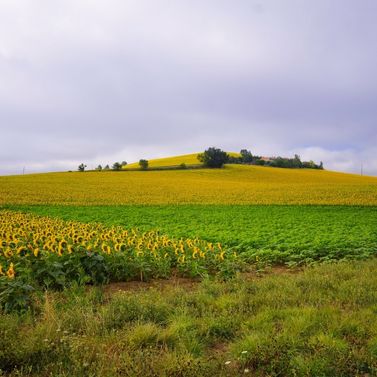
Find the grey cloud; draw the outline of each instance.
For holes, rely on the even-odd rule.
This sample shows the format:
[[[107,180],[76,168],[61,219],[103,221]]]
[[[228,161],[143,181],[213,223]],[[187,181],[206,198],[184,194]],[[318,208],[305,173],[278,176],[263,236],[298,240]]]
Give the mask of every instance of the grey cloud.
[[[141,158],[199,151],[212,144],[233,151],[247,146],[259,154],[286,154],[299,152],[307,158],[322,159],[329,168],[357,172],[360,159],[364,159],[369,174],[377,174],[377,159],[373,151],[377,140],[375,129],[377,116],[377,77],[374,72],[377,64],[377,27],[375,21],[377,6],[374,0],[297,1],[211,0],[204,2],[198,0],[174,2],[166,0],[149,1],[113,0],[106,2],[73,0],[62,2],[21,0],[17,2],[5,1],[0,4],[0,173],[18,173],[23,166],[29,166],[29,171],[64,170],[75,168],[78,162],[85,161],[89,164],[114,161],[118,159],[135,160]]]

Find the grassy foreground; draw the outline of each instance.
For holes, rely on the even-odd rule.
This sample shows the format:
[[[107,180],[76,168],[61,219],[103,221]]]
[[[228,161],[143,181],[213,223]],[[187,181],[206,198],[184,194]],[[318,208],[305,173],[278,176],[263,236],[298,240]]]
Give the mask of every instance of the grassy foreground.
[[[200,283],[183,281],[151,286],[141,283],[136,286],[119,285],[105,288],[74,288],[58,293],[46,293],[30,312],[21,316],[14,314],[0,315],[0,376],[7,376],[238,376],[242,375],[263,376],[369,376],[377,375],[377,273],[377,259],[362,262],[345,262],[308,268],[301,272],[270,274],[263,277],[243,276],[225,283],[207,280]]]

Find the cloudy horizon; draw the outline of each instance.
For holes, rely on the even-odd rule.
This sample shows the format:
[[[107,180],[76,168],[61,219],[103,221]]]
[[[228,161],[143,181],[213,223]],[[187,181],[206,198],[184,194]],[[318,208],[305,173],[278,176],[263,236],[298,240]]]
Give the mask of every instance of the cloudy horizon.
[[[42,0],[0,0],[0,121],[1,127],[0,160],[0,174],[15,174],[36,172],[76,170],[79,163],[84,162],[90,167],[126,160],[130,162],[173,155],[199,152],[210,146],[216,146],[228,151],[238,151],[242,148],[250,149],[254,154],[292,156],[297,153],[305,160],[323,161],[326,169],[360,174],[361,165],[365,174],[377,175],[377,77],[375,70],[377,63],[377,25],[375,21],[377,3],[373,0],[310,0],[303,2],[296,0],[206,0],[155,1],[139,0],[67,0],[63,2]]]

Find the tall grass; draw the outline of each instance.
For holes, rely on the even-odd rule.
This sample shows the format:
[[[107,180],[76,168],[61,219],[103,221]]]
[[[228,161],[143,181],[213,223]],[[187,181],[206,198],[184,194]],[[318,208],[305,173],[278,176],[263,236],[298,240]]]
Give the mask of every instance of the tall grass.
[[[238,376],[246,374],[257,376],[371,376],[377,373],[377,259],[363,262],[345,262],[318,266],[295,273],[268,274],[264,277],[240,276],[226,283],[214,280],[206,280],[196,285],[164,285],[163,289],[147,286],[140,290],[115,291],[108,288],[75,288],[59,293],[47,293],[32,313],[18,315],[1,315],[0,321],[0,376]]]

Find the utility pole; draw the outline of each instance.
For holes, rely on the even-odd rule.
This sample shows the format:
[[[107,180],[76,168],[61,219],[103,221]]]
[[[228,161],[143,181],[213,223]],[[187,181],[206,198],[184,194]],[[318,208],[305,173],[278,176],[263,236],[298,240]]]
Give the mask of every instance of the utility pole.
[[[25,167],[23,167],[23,176],[25,173]]]
[[[363,176],[363,162],[361,162],[361,176]]]

